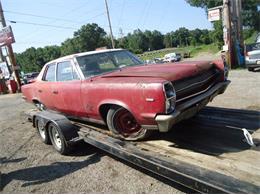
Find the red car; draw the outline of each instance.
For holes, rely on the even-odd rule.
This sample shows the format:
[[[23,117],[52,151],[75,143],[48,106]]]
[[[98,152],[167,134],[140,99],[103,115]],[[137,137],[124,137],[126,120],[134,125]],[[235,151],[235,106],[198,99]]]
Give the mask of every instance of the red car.
[[[204,62],[187,62],[149,65],[145,64],[133,54],[126,50],[120,49],[113,49],[111,50],[105,50],[80,53],[63,57],[50,62],[45,65],[34,83],[22,86],[23,97],[28,101],[33,103],[40,109],[47,109],[60,112],[72,119],[78,119],[101,124],[105,124],[113,134],[128,140],[134,140],[142,138],[147,134],[148,130],[158,130],[161,132],[167,132],[177,123],[182,120],[190,118],[195,114],[217,95],[223,93],[230,82],[227,78],[228,69],[224,65],[222,61]]]

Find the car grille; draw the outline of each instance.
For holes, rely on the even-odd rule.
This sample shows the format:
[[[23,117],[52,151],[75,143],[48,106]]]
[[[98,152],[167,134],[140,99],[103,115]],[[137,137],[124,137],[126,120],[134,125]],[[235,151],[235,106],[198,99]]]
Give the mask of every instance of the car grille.
[[[212,67],[212,68],[198,75],[173,82],[173,85],[176,91],[176,99],[177,105],[181,102],[182,102],[192,97],[200,94],[207,90],[220,80],[220,75],[221,77],[220,71],[214,67]]]

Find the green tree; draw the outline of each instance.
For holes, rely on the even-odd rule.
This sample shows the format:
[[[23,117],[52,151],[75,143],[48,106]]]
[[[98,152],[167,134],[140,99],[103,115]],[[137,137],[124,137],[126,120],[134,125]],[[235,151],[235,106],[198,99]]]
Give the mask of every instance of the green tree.
[[[175,31],[174,35],[177,40],[177,44],[180,46],[186,46],[190,45],[189,40],[188,36],[189,38],[190,36],[190,31],[184,27],[183,27],[179,28],[179,29]]]
[[[127,36],[128,43],[127,48],[131,51],[135,53],[141,53],[148,50],[149,46],[149,41],[148,39],[140,29],[136,29],[138,30],[134,30],[133,34],[129,33]]]
[[[147,30],[143,33],[146,38],[148,42],[148,49],[151,50],[155,50],[162,49],[163,47],[163,36],[160,32],[156,30],[152,31]]]
[[[97,24],[93,23],[91,24],[83,25],[78,31],[74,32],[74,37],[66,40],[62,43],[61,50],[62,55],[66,55],[80,52],[91,51],[96,49],[97,48],[101,47],[108,46],[108,40],[106,36],[106,33],[103,28],[99,27]]]
[[[80,51],[79,48],[78,44],[78,40],[74,38],[70,39],[66,39],[61,45],[61,55],[63,56],[75,53],[78,53]]]
[[[79,52],[87,51],[91,51],[97,49],[95,48],[106,46],[107,43],[105,38],[106,34],[106,33],[103,28],[99,27],[97,24],[93,23],[91,24],[83,25],[78,31],[74,32],[74,39],[76,39],[77,46],[79,50]]]
[[[260,30],[260,14],[257,7],[260,6],[260,1],[258,0],[242,0],[242,14],[243,26],[250,28],[252,28],[258,31]],[[191,6],[204,8],[207,11],[208,8],[210,8],[218,6],[223,5],[223,0],[187,0],[185,1],[191,5]]]
[[[172,38],[170,33],[168,33],[164,36],[163,43],[166,48],[168,48],[172,47]]]

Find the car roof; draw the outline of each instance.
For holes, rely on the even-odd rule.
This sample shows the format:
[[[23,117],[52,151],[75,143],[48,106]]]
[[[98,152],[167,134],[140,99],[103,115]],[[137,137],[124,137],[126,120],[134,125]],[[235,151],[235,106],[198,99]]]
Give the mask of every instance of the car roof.
[[[54,62],[67,60],[70,59],[77,57],[88,55],[96,54],[101,53],[111,52],[116,51],[121,51],[125,50],[120,48],[118,49],[105,49],[93,51],[91,51],[79,53],[69,55],[58,58],[47,63],[48,64],[50,64]]]

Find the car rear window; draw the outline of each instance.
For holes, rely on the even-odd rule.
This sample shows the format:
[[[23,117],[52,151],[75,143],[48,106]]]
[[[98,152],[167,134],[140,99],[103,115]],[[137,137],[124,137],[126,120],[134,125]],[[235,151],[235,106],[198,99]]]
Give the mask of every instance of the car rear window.
[[[246,52],[255,51],[256,50],[260,50],[260,43],[256,43],[252,44],[246,45]]]
[[[47,81],[55,81],[55,64],[51,64],[47,66],[47,70],[45,76],[46,77],[42,80]]]
[[[57,64],[57,81],[63,81],[78,80],[79,78],[75,70],[71,64],[70,61],[63,61],[65,62],[61,62]]]

